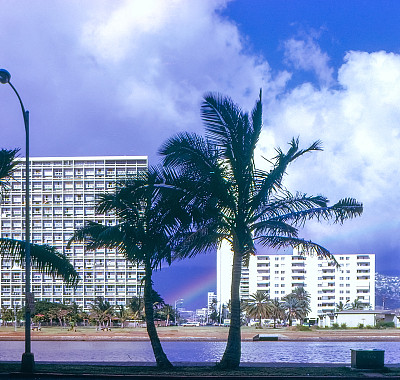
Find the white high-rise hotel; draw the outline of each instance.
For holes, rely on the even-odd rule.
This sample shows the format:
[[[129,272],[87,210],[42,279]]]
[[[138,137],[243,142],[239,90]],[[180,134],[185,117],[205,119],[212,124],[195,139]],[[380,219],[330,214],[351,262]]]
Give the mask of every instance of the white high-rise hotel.
[[[84,245],[75,243],[67,251],[66,246],[75,229],[83,226],[87,220],[111,224],[115,223],[115,217],[95,214],[95,199],[96,195],[113,189],[116,180],[125,178],[147,168],[147,156],[97,156],[95,157],[69,157],[31,158],[31,238],[33,243],[50,245],[65,253],[81,277],[81,281],[75,289],[65,285],[61,279],[32,270],[32,290],[36,299],[69,303],[73,301],[86,309],[96,297],[102,296],[112,304],[126,304],[128,300],[140,293],[140,281],[144,274],[142,268],[128,262],[114,250],[100,249],[94,252],[86,251]],[[23,160],[14,173],[10,189],[0,203],[0,233],[3,238],[25,239],[24,223],[24,162]],[[24,294],[24,271],[18,264],[9,258],[0,258],[0,307],[12,307],[23,304]]]
[[[290,253],[266,254],[258,252],[256,256],[251,256],[248,267],[243,268],[242,278],[240,287],[241,299],[248,299],[250,295],[260,290],[268,292],[271,299],[276,298],[280,299],[291,292],[297,287],[302,286],[311,294],[311,312],[308,317],[315,320],[321,320],[332,315],[339,303],[353,302],[356,298],[366,306],[375,307],[375,254],[333,254],[340,266],[338,269],[334,263],[328,260],[314,256],[302,256],[296,252]],[[218,302],[227,303],[230,298],[232,255],[228,244],[223,244],[217,255],[217,296]]]

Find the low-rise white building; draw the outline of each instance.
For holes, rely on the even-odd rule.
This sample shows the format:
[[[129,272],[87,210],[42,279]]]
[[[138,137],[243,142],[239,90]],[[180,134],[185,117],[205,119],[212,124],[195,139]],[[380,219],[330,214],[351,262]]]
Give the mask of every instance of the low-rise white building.
[[[334,323],[334,314],[337,304],[351,302],[357,299],[363,304],[364,308],[370,308],[375,306],[375,254],[333,254],[339,266],[329,260],[320,257],[303,255],[297,251],[285,251],[281,253],[270,254],[258,251],[257,255],[251,256],[247,267],[243,267],[242,279],[240,287],[241,299],[248,299],[250,295],[260,290],[267,292],[271,299],[280,299],[293,291],[296,287],[303,286],[309,293],[311,297],[311,311],[308,316],[311,320],[318,321],[324,320],[328,324]],[[220,303],[227,304],[230,298],[230,293],[232,265],[232,253],[228,244],[224,243],[218,251],[217,256],[217,298]]]
[[[348,327],[359,327],[361,324],[363,327],[370,326],[376,326],[376,324],[380,322],[387,323],[393,323],[395,328],[400,326],[398,313],[394,311],[388,310],[345,310],[335,313],[335,322],[340,326],[344,324]]]

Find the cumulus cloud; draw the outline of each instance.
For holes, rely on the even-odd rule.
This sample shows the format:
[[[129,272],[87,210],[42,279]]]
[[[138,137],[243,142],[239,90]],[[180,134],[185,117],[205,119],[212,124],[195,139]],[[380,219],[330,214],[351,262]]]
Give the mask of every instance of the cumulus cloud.
[[[305,39],[298,39],[292,38],[284,42],[284,51],[285,61],[293,66],[295,69],[314,72],[322,86],[330,86],[333,82],[333,69],[329,65],[329,57],[324,51],[323,53],[317,43],[310,36]]]
[[[251,109],[262,86],[265,106],[265,125],[258,153],[268,158],[274,155],[273,147],[284,146],[294,136],[299,136],[304,146],[319,138],[323,141],[324,151],[310,155],[292,165],[286,180],[290,190],[325,194],[334,201],[343,196],[353,196],[365,203],[364,217],[339,228],[313,224],[304,232],[335,251],[375,251],[385,258],[400,249],[397,233],[400,221],[396,213],[400,206],[396,193],[399,180],[400,144],[399,112],[400,90],[396,84],[400,75],[400,55],[384,52],[348,52],[337,74],[337,84],[332,88],[334,73],[327,56],[312,37],[290,39],[285,43],[286,60],[294,69],[314,72],[320,83],[319,89],[307,82],[286,92],[285,87],[291,74],[283,71],[273,76],[269,64],[261,56],[250,55],[235,24],[220,16],[219,11],[227,5],[227,0],[150,0],[146,1],[122,0],[19,1],[3,0],[1,13],[8,15],[0,22],[0,66],[11,71],[13,81],[31,114],[31,155],[85,155],[130,154],[149,155],[154,164],[158,147],[171,134],[185,130],[203,132],[198,111],[202,95],[208,91],[217,91],[229,95],[245,109]],[[2,146],[9,148],[23,146],[23,127],[19,104],[10,90],[1,85],[0,124]],[[257,164],[265,166],[262,158]]]
[[[161,0],[135,1],[52,1],[50,8],[47,1],[34,3],[30,1],[10,2],[3,4],[4,12],[8,14],[6,22],[0,25],[0,64],[9,69],[32,115],[32,155],[113,154],[149,154],[154,163],[158,147],[170,135],[182,130],[200,131],[199,106],[203,94],[208,91],[217,91],[229,94],[246,108],[252,106],[260,87],[267,88],[271,99],[285,86],[288,74],[283,72],[272,79],[268,63],[260,58],[245,54],[242,38],[236,26],[218,14],[226,4],[226,0],[165,1]],[[22,30],[17,27],[19,18],[27,24]],[[8,141],[14,145],[17,140],[10,137]]]
[[[393,252],[399,252],[400,244],[397,238],[400,218],[394,211],[400,208],[397,192],[400,175],[399,169],[400,155],[400,89],[395,85],[400,79],[400,56],[392,53],[382,52],[369,53],[353,51],[347,53],[338,73],[339,90],[317,89],[308,84],[297,87],[274,104],[269,110],[260,146],[260,154],[271,157],[271,142],[282,147],[293,136],[299,136],[304,146],[318,139],[323,141],[324,151],[313,154],[297,162],[290,168],[286,184],[292,191],[300,190],[310,194],[322,193],[334,201],[346,196],[354,197],[364,203],[365,211],[362,217],[339,228],[312,224],[306,232],[315,239],[326,243],[333,251],[366,252],[378,253],[378,261],[382,268],[386,259],[393,263]]]

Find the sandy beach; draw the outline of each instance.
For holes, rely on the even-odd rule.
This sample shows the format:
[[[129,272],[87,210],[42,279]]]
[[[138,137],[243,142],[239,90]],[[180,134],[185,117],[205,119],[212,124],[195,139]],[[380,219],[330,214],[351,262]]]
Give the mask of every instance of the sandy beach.
[[[311,331],[298,331],[294,328],[282,328],[274,329],[270,328],[258,329],[254,327],[242,327],[242,341],[248,341],[253,340],[253,337],[258,334],[263,334],[277,336],[279,340],[286,341],[386,341],[400,341],[400,329],[357,329],[335,330],[316,329]],[[32,340],[67,340],[88,341],[93,340],[116,341],[140,341],[148,339],[146,329],[142,327],[132,328],[112,328],[111,331],[98,331],[93,327],[79,328],[75,331],[70,331],[66,328],[56,327],[42,327],[42,331],[32,331]],[[158,327],[158,333],[162,341],[226,341],[229,328],[216,326],[196,327],[171,326],[169,327]],[[15,332],[13,327],[0,327],[0,340],[4,341],[24,339],[24,329],[21,327]]]

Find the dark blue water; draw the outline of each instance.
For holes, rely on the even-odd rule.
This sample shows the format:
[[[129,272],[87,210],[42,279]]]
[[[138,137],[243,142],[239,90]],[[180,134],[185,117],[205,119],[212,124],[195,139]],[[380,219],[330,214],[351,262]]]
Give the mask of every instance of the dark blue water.
[[[265,363],[350,363],[351,358],[350,349],[385,349],[385,364],[400,364],[400,343],[396,342],[279,342],[242,342],[242,362]],[[99,341],[95,342],[69,341],[33,341],[31,347],[37,361],[66,362],[154,362],[154,357],[149,342],[109,342]],[[211,363],[219,361],[225,349],[225,342],[163,342],[164,349],[169,359],[173,362],[207,362]],[[0,341],[0,361],[19,361],[24,350],[24,341]]]

